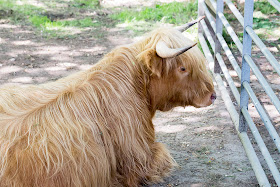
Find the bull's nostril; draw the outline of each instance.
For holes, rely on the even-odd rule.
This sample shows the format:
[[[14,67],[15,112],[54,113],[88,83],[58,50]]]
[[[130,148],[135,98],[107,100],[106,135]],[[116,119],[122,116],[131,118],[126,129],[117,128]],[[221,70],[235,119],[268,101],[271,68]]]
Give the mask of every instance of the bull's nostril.
[[[211,99],[213,101],[215,101],[217,97],[215,91],[213,94],[212,92]]]

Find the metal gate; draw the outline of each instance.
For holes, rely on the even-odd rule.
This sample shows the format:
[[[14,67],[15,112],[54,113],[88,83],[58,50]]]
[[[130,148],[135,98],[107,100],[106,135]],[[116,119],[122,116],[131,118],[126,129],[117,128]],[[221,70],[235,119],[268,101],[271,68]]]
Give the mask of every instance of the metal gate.
[[[217,3],[213,0],[198,0],[198,8],[199,16],[206,16],[206,19],[201,21],[199,25],[199,32],[198,37],[205,55],[209,63],[210,68],[221,92],[223,99],[237,130],[238,135],[242,143],[260,186],[271,186],[271,182],[280,186],[280,174],[275,162],[267,148],[248,110],[248,106],[249,100],[253,103],[263,123],[271,137],[270,141],[273,141],[276,147],[278,156],[280,157],[280,138],[270,117],[260,102],[253,90],[250,84],[250,72],[252,71],[265,91],[271,102],[275,107],[280,115],[280,103],[279,99],[251,57],[252,39],[272,66],[277,74],[280,75],[280,64],[253,30],[253,18],[254,0],[245,0],[244,18],[235,6],[230,0],[217,0]],[[224,2],[243,27],[243,42],[242,44],[224,14]],[[242,63],[241,68],[239,65],[223,36],[223,29],[225,29],[234,42],[242,57]],[[235,84],[223,59],[221,48],[223,50],[236,73],[239,78],[241,89],[239,91]],[[269,170],[265,172],[256,152],[248,135],[247,130],[248,127],[257,144],[262,155],[267,164]],[[280,12],[280,3],[276,0],[268,0],[273,7]],[[231,98],[231,94],[238,106],[236,107]],[[271,173],[270,183],[267,176],[269,171]],[[229,88],[225,87],[223,80],[226,80]],[[210,52],[206,39],[210,45],[213,52]]]

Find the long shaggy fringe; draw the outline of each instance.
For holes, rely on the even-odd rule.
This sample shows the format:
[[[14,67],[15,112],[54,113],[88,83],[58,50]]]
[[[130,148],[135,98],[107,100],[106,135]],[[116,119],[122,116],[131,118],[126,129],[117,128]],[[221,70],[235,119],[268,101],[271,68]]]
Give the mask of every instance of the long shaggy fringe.
[[[107,55],[91,69],[74,74],[58,81],[41,85],[17,86],[2,86],[0,92],[0,186],[28,187],[37,186],[43,187],[70,186],[98,186],[102,187],[111,186],[137,186],[141,183],[159,182],[163,177],[167,175],[175,164],[171,156],[162,144],[155,141],[154,127],[152,123],[153,112],[151,112],[148,88],[151,76],[156,70],[143,63],[140,58],[142,52],[150,48],[154,49],[158,40],[162,39],[172,47],[179,47],[189,43],[177,31],[162,29],[154,32],[143,40],[127,47],[119,47]],[[181,57],[189,62],[191,69],[201,69],[199,62],[203,57],[197,48]],[[165,70],[172,68],[172,62],[167,62]]]

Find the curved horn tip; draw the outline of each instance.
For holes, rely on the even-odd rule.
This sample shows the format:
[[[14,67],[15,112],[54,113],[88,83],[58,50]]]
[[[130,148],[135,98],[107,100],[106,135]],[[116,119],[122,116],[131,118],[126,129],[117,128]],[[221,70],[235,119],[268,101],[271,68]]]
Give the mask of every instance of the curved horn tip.
[[[192,45],[184,48],[180,48],[183,49],[175,55],[177,56],[189,50],[198,44],[197,42]]]
[[[202,16],[198,18],[198,22],[205,18],[205,16]]]
[[[195,43],[190,47],[193,47],[197,45],[199,43],[197,42]]]
[[[183,32],[192,26],[199,22],[206,17],[204,16],[202,16],[200,17],[195,20],[185,24],[181,26],[176,27],[177,30],[181,32]]]

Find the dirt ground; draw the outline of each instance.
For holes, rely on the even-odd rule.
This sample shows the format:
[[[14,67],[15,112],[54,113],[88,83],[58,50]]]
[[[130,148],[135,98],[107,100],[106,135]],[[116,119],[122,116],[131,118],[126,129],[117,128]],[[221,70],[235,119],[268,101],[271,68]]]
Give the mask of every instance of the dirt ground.
[[[155,127],[158,141],[165,143],[171,153],[179,165],[169,177],[165,178],[163,183],[152,185],[150,187],[168,186],[166,187],[179,186],[183,187],[188,186],[192,187],[209,186],[226,186],[239,187],[258,186],[256,178],[237,135],[236,131],[222,100],[220,96],[221,94],[216,88],[218,96],[217,101],[210,107],[197,109],[192,107],[183,108],[179,107],[164,113],[158,112],[154,120]],[[16,25],[3,17],[0,21],[0,84],[10,83],[17,84],[38,84],[56,80],[60,78],[76,72],[90,68],[108,52],[116,46],[130,43],[136,40],[132,37],[132,33],[116,28],[104,28],[98,32],[103,32],[102,37],[93,37],[93,31],[89,30],[75,38],[52,39],[48,39],[40,35],[33,27],[26,25]]]

